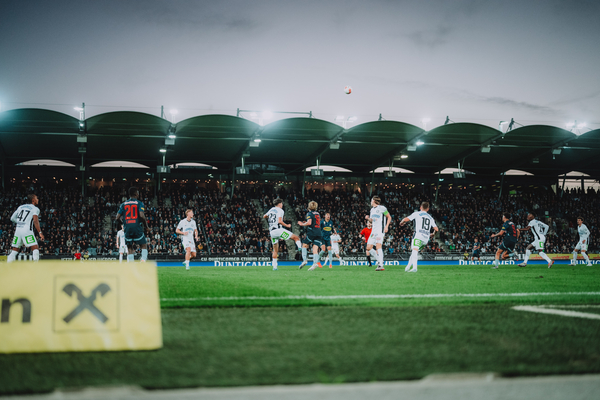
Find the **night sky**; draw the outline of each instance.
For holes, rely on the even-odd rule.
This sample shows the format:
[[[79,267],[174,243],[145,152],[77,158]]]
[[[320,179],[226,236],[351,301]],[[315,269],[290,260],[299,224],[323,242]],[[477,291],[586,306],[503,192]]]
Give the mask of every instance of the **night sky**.
[[[381,112],[384,118],[422,125],[422,118],[432,118],[426,128],[441,125],[447,115],[454,121],[470,121],[497,127],[499,121],[513,118],[524,125],[540,123],[564,127],[570,121],[586,122],[591,129],[600,128],[600,0],[496,1],[445,0],[430,1],[209,1],[175,0],[61,1],[1,0],[0,5],[0,109],[31,107],[48,108],[79,117],[73,107],[85,101],[87,117],[114,110],[134,110],[160,115],[160,106],[179,110],[175,122],[196,115],[213,113],[236,114],[236,108],[278,111],[312,111],[317,118],[333,121],[336,115],[357,116],[356,124],[376,119]],[[343,87],[351,85],[354,93],[345,96]]]

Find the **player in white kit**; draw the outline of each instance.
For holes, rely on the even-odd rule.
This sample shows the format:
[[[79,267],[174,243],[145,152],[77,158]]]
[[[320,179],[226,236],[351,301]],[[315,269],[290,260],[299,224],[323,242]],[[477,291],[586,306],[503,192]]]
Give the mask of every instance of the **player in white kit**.
[[[193,210],[189,209],[185,212],[186,218],[181,220],[178,225],[176,229],[177,234],[181,235],[182,244],[186,252],[184,264],[186,268],[186,270],[190,270],[189,262],[190,264],[190,259],[196,256],[195,244],[194,239],[198,240],[198,231],[196,223],[193,219]]]
[[[578,232],[580,239],[574,249],[573,254],[573,258],[570,265],[576,265],[578,256],[578,251],[580,251],[587,263],[587,266],[592,266],[592,264],[587,253],[589,242],[590,231],[584,223],[583,225],[583,218],[578,216],[577,220],[578,228]]]
[[[273,246],[272,259],[272,267],[274,271],[278,270],[278,264],[277,262],[279,245],[278,244],[279,240],[285,240],[292,239],[296,244],[299,251],[301,251],[302,245],[299,237],[283,227],[291,228],[291,224],[286,224],[283,220],[284,213],[283,206],[283,200],[279,198],[273,199],[273,207],[262,217],[268,220],[270,234]]]
[[[339,243],[341,243],[341,238],[339,234],[335,228],[333,231],[333,235],[331,235],[331,253],[332,253],[339,259],[340,265],[343,265],[343,260],[340,255]]]
[[[421,249],[426,246],[431,237],[437,232],[439,231],[434,219],[428,214],[429,208],[429,202],[423,202],[420,207],[420,211],[414,212],[409,216],[404,218],[400,223],[401,226],[410,221],[415,221],[415,227],[414,225],[415,233],[412,239],[411,244],[412,253],[406,268],[405,267],[405,272],[417,272],[418,254]],[[435,232],[431,233],[432,227]]]
[[[367,243],[366,252],[376,258],[378,265],[375,271],[384,271],[384,267],[383,264],[384,260],[382,246],[385,234],[388,232],[389,225],[391,221],[391,216],[386,207],[381,205],[381,200],[379,196],[374,196],[371,201],[371,207],[370,215],[365,217],[368,221],[372,223],[372,230]],[[387,218],[385,225],[383,224],[383,217]],[[373,245],[376,245],[376,251],[373,250]]]
[[[124,225],[121,225],[121,230],[117,231],[116,245],[118,249],[119,253],[119,262],[122,262],[124,253],[125,254],[129,254],[128,253],[127,245],[125,240]]]
[[[22,205],[15,211],[11,217],[11,221],[17,225],[11,247],[11,253],[7,258],[7,262],[15,261],[17,255],[20,249],[23,245],[31,249],[34,261],[39,261],[39,249],[37,241],[34,234],[34,226],[41,240],[44,240],[44,236],[41,231],[39,220],[40,210],[36,205],[40,202],[35,194],[31,194],[27,196],[30,203]]]
[[[531,250],[534,249],[538,252],[541,257],[548,262],[548,268],[551,268],[554,263],[544,251],[545,246],[546,236],[549,230],[549,226],[541,221],[537,220],[534,213],[530,212],[527,217],[529,223],[527,227],[518,230],[522,232],[531,231],[534,237],[534,239],[532,243],[528,245],[523,263],[519,264],[520,267],[526,267],[529,258],[531,254]]]

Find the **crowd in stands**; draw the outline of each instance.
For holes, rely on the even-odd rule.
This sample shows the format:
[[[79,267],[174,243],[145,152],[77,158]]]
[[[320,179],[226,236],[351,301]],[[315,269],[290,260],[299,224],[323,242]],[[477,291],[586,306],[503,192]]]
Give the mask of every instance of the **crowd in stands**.
[[[271,207],[273,198],[281,196],[286,202],[286,222],[305,219],[308,201],[315,200],[322,218],[328,212],[342,239],[340,246],[343,255],[364,255],[366,244],[360,232],[366,225],[365,217],[369,214],[369,197],[366,191],[306,191],[304,198],[300,192],[280,190],[276,193],[272,190],[234,191],[233,195],[223,191],[173,185],[153,195],[141,189],[139,199],[147,205],[145,213],[152,231],[148,238],[148,246],[150,255],[181,255],[183,250],[180,239],[175,232],[178,222],[185,217],[185,209],[192,209],[200,231],[196,250],[199,255],[268,255],[271,250],[270,236],[262,216]],[[527,213],[533,211],[538,214],[538,218],[550,226],[546,247],[546,253],[570,253],[578,240],[576,220],[580,215],[591,232],[590,252],[597,252],[600,244],[600,218],[596,210],[600,209],[600,195],[593,193],[572,192],[559,197],[551,191],[522,192],[516,195],[510,194],[498,199],[498,195],[490,192],[443,191],[439,193],[437,202],[429,195],[405,189],[384,191],[378,193],[393,218],[383,246],[387,255],[408,254],[413,230],[412,223],[400,228],[399,221],[419,208],[421,201],[428,201],[432,203],[430,212],[439,225],[440,233],[421,251],[432,254],[455,253],[471,253],[475,237],[481,242],[483,255],[494,253],[501,239],[489,237],[502,226],[502,213],[507,211],[513,214],[513,220],[517,227],[525,227]],[[0,226],[0,251],[6,255],[9,250],[14,231],[10,218],[16,208],[27,201],[27,193],[35,192],[39,197],[40,224],[46,240],[40,243],[41,254],[65,255],[70,256],[79,253],[86,257],[114,256],[116,249],[116,232],[121,226],[113,220],[121,203],[126,200],[126,188],[103,187],[84,196],[77,190],[43,188],[44,186],[9,190],[0,194],[0,202],[3,211]],[[517,246],[517,252],[522,253],[532,238],[526,233]],[[285,254],[287,250],[284,242],[280,242],[280,253]]]

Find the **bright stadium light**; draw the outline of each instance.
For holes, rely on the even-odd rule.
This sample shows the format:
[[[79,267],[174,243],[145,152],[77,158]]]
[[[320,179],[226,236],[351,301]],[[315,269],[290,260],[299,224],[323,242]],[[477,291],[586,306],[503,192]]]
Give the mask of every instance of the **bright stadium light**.
[[[407,154],[402,154],[401,157],[401,159],[405,159],[409,157],[408,156]]]
[[[167,151],[168,150],[164,147],[161,147],[159,151],[162,153],[166,153]]]
[[[425,143],[422,141],[417,141],[415,144],[418,146],[422,145]]]

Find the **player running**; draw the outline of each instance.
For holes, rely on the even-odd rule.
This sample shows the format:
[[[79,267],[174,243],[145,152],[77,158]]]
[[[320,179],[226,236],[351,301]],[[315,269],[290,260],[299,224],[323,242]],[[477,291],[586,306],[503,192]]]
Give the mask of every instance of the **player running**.
[[[278,264],[277,262],[279,246],[279,240],[285,240],[292,239],[296,244],[299,251],[301,251],[302,245],[299,237],[283,227],[291,228],[291,224],[286,224],[283,220],[284,213],[283,206],[283,200],[279,198],[273,199],[273,207],[262,217],[267,219],[268,223],[273,247],[272,258],[272,266],[274,271],[278,271]]]
[[[501,253],[503,260],[509,257],[509,253],[514,253],[514,249],[519,237],[519,232],[513,222],[510,221],[511,217],[511,213],[505,212],[502,217],[503,225],[500,232],[491,235],[491,238],[498,236],[504,236],[503,242],[499,246],[497,251],[495,255],[494,266],[492,269],[499,269],[499,260]]]
[[[198,231],[196,222],[193,218],[194,213],[192,209],[187,209],[185,213],[186,218],[182,219],[177,226],[176,231],[177,234],[181,235],[182,244],[186,252],[185,256],[185,260],[182,264],[186,266],[186,270],[190,269],[189,263],[191,258],[195,258],[196,254],[194,238],[198,241]],[[192,235],[194,236],[192,239]]]
[[[144,212],[145,208],[144,204],[138,200],[139,192],[136,187],[130,187],[129,192],[130,199],[122,203],[116,216],[116,220],[120,220],[123,215],[124,221],[125,240],[128,248],[127,262],[134,262],[134,244],[138,244],[141,249],[141,261],[144,262],[147,260],[148,254],[146,237],[144,231],[150,231]]]
[[[116,245],[119,252],[119,262],[122,262],[124,253],[127,254],[127,247],[125,239],[124,226],[125,225],[121,225],[121,230],[117,231]]]
[[[15,234],[11,246],[11,252],[7,259],[8,263],[15,261],[17,255],[20,249],[23,245],[32,250],[33,258],[34,261],[39,261],[39,249],[37,241],[35,237],[33,227],[37,231],[41,240],[44,240],[44,236],[41,231],[39,220],[40,210],[36,206],[39,202],[38,198],[34,193],[27,196],[29,203],[19,206],[11,217],[11,221],[16,224]]]
[[[378,265],[375,271],[385,271],[383,264],[384,260],[382,246],[383,240],[385,235],[388,231],[389,225],[391,221],[391,217],[386,207],[381,205],[381,200],[379,196],[374,196],[371,201],[372,208],[369,216],[364,216],[368,221],[372,223],[373,228],[370,236],[367,242],[367,253],[369,253],[376,258]],[[383,217],[388,218],[384,226],[383,222]],[[376,251],[373,250],[373,245],[376,245]]]
[[[413,212],[410,216],[404,218],[400,223],[401,226],[410,221],[414,221],[414,229],[415,233],[412,239],[411,244],[412,252],[404,272],[417,272],[418,254],[421,249],[426,246],[429,241],[439,230],[432,216],[428,213],[429,209],[429,202],[423,202],[420,207],[420,211]],[[433,233],[431,233],[431,228],[435,229]]]
[[[580,239],[574,249],[573,254],[573,258],[570,265],[576,265],[578,256],[578,251],[581,251],[582,256],[586,261],[588,266],[592,266],[592,264],[587,253],[589,242],[589,238],[590,232],[586,225],[583,222],[583,218],[578,216],[577,220],[578,228],[578,232]]]
[[[341,257],[340,254],[339,243],[341,243],[341,238],[339,234],[335,228],[333,229],[333,233],[331,236],[331,249],[330,256],[332,260],[332,255],[334,255],[338,258],[340,265],[343,265],[344,261]]]
[[[332,268],[332,255],[331,236],[333,228],[333,222],[331,221],[331,217],[329,213],[326,213],[325,216],[324,221],[322,221],[322,229],[321,227],[322,233],[323,243],[327,251],[327,255],[323,264],[326,265],[329,259],[329,268]]]
[[[303,244],[308,246],[312,243],[313,259],[313,265],[307,270],[312,271],[317,267],[321,267],[319,260],[319,253],[318,249],[323,247],[321,228],[321,219],[319,214],[317,211],[318,203],[312,200],[308,205],[308,211],[306,217],[306,222],[298,221],[298,225],[307,227],[306,234]],[[307,264],[307,250],[303,245],[303,262],[299,267],[300,269]]]
[[[481,262],[480,253],[481,245],[476,237],[474,240],[472,258],[471,256],[471,261],[474,262],[475,258],[478,258],[478,261]]]
[[[367,227],[362,229],[360,233],[361,237],[362,235],[365,242],[367,244],[372,231],[372,226],[371,222],[367,222]],[[369,266],[370,268],[372,265],[371,256],[369,252],[370,251],[366,251],[366,255]]]
[[[535,213],[531,212],[527,215],[528,227],[519,229],[520,232],[524,232],[531,231],[534,236],[534,241],[527,246],[524,261],[518,265],[521,267],[526,267],[531,253],[531,249],[535,249],[543,259],[548,262],[548,268],[551,268],[554,263],[544,251],[546,238],[549,229],[548,225],[536,219]]]

